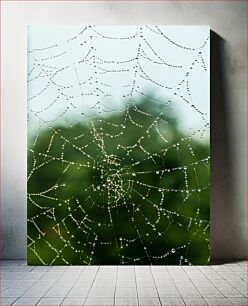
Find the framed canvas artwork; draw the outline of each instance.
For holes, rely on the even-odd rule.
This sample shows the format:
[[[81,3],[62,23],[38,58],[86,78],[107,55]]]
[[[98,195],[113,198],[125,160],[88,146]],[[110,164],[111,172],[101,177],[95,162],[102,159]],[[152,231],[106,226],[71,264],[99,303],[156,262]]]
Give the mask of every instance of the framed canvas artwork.
[[[27,106],[28,110],[28,183],[27,205],[28,240],[27,244],[28,264],[33,265],[181,265],[208,264],[210,256],[210,50],[210,30],[208,26],[167,26],[159,25],[125,26],[28,26]]]

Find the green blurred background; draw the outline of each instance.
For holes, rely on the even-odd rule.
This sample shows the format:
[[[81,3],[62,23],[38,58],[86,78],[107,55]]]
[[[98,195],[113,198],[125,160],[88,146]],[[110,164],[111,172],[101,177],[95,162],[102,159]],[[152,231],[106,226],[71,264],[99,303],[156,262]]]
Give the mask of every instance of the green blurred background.
[[[51,264],[109,264],[207,264],[209,260],[209,215],[210,205],[209,184],[210,180],[209,157],[209,139],[188,136],[179,129],[177,116],[164,104],[151,102],[148,98],[127,104],[125,110],[102,115],[87,117],[82,116],[82,120],[66,124],[62,123],[52,127],[42,129],[38,136],[29,138],[28,163],[28,264],[34,265]]]

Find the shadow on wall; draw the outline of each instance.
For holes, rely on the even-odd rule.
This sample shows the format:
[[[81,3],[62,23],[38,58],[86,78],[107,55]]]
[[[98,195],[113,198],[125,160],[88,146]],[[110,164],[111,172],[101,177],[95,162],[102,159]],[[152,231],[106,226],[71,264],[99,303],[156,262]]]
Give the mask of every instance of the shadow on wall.
[[[234,204],[232,193],[234,179],[233,166],[231,162],[231,154],[230,125],[228,123],[230,116],[229,111],[227,107],[228,103],[226,79],[224,67],[225,40],[211,30],[211,61],[210,66],[211,70],[210,77],[211,121],[211,211],[211,263],[222,263],[230,261],[229,258],[233,258],[233,254],[235,254],[235,242],[240,241],[240,234],[239,225],[235,219],[237,206]],[[233,244],[227,245],[227,240],[232,240]],[[230,233],[230,239],[228,236]]]

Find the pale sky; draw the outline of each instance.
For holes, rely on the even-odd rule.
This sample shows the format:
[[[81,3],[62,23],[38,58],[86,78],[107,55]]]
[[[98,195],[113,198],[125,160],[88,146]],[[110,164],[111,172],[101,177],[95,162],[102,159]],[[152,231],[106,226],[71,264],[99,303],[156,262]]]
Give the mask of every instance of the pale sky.
[[[40,122],[49,121],[48,125],[55,124],[61,121],[73,121],[82,119],[82,112],[88,114],[93,112],[89,110],[99,99],[101,103],[100,111],[105,111],[109,109],[117,111],[122,109],[130,94],[134,79],[135,83],[132,93],[133,98],[142,98],[141,92],[146,93],[152,93],[154,97],[163,103],[171,99],[171,108],[179,118],[179,127],[188,135],[194,130],[201,128],[204,124],[209,123],[210,104],[209,39],[210,30],[208,26],[143,26],[82,26],[78,27],[50,26],[28,26],[28,102],[29,126],[34,132],[39,124],[38,118],[42,118]],[[203,137],[208,139],[209,131]],[[58,74],[54,73],[62,68]],[[181,80],[185,80],[181,86]]]

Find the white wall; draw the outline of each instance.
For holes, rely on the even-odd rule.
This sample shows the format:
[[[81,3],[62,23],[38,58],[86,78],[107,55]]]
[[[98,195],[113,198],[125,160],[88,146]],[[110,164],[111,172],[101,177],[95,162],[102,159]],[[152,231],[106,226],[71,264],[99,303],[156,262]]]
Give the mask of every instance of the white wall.
[[[2,137],[1,172],[2,182],[1,227],[3,231],[3,257],[11,259],[26,258],[26,26],[30,24],[56,24],[71,25],[94,24],[189,24],[210,25],[212,30],[222,38],[213,37],[212,46],[212,127],[212,190],[211,213],[211,250],[213,258],[230,259],[246,258],[246,236],[247,231],[246,222],[246,150],[247,146],[246,129],[246,1],[234,1],[139,1],[135,2],[99,1],[2,1],[2,10]]]

